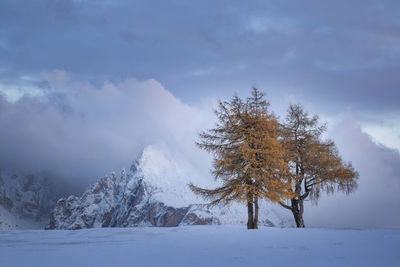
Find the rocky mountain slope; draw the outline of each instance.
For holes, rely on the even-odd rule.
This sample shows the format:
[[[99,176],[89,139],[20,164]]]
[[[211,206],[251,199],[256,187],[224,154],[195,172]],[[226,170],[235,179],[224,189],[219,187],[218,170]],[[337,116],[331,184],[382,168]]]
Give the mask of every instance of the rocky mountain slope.
[[[0,229],[36,228],[43,228],[48,221],[51,210],[55,203],[55,198],[51,191],[50,185],[47,180],[47,179],[40,176],[28,175],[29,176],[11,174],[4,171],[0,171]]]
[[[205,203],[191,192],[187,185],[190,181],[199,182],[206,179],[197,177],[191,166],[184,161],[175,159],[160,147],[149,146],[144,151],[139,160],[133,164],[128,171],[123,170],[119,175],[113,173],[102,178],[92,186],[80,197],[72,196],[58,201],[51,215],[47,229],[76,229],[98,227],[167,226],[207,224],[242,224],[246,222],[246,209],[241,203],[234,203],[228,206],[208,208]],[[272,226],[288,226],[293,224],[290,216],[284,216],[272,208],[268,203],[261,202],[260,223]]]

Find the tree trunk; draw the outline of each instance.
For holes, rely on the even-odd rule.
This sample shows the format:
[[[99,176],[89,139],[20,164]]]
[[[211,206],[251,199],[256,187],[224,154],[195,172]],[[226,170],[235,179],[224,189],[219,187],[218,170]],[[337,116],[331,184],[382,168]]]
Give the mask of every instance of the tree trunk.
[[[258,203],[258,199],[257,195],[254,199],[255,214],[254,217],[254,229],[258,229],[258,214],[259,208]]]
[[[301,213],[297,213],[294,211],[292,211],[294,216],[297,228],[305,228],[305,226],[302,214]]]
[[[297,228],[304,228],[305,226],[303,218],[304,207],[303,200],[301,199],[292,199],[291,202],[292,209],[291,210],[293,214],[296,224]]]
[[[254,221],[253,204],[253,198],[251,194],[249,193],[247,198],[248,216],[247,229],[255,229],[254,226]]]

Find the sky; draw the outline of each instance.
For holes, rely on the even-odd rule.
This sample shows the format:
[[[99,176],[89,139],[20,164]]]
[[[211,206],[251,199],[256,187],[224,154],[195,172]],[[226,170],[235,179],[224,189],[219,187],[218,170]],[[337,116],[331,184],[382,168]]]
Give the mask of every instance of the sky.
[[[196,165],[208,167],[209,157],[193,145],[198,132],[213,125],[213,109],[217,99],[227,99],[235,93],[244,97],[254,85],[266,92],[272,108],[280,117],[284,117],[288,104],[300,102],[312,114],[317,114],[328,123],[328,137],[334,140],[345,160],[351,160],[360,173],[359,190],[350,196],[338,195],[325,197],[309,216],[315,226],[358,227],[400,227],[400,175],[400,87],[400,1],[338,0],[339,1],[182,1],[40,0],[34,1],[2,0],[0,7],[0,167],[27,172],[46,172],[56,180],[82,189],[106,172],[128,166],[147,144],[162,143],[183,154]],[[379,211],[374,220],[368,217],[370,206]],[[321,211],[328,208],[332,212],[321,217]],[[335,219],[340,214],[347,219]]]

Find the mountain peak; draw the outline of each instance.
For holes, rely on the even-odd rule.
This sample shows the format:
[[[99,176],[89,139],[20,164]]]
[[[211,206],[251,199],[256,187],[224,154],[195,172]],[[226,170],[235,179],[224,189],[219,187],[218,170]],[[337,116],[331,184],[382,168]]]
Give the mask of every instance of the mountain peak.
[[[123,169],[118,177],[114,172],[98,180],[95,184],[88,188],[80,198],[73,196],[66,199],[60,199],[57,203],[50,219],[49,229],[75,229],[97,227],[161,226],[171,226],[201,224],[236,224],[245,222],[246,214],[246,208],[240,203],[234,203],[230,205],[210,208],[206,206],[204,201],[195,195],[188,187],[188,182],[201,180],[195,170],[188,162],[175,157],[168,151],[157,146],[148,146],[143,151],[139,159],[132,164],[128,172]],[[276,212],[269,207],[260,212],[260,224],[275,225],[285,225],[290,224],[290,220]],[[266,203],[261,202],[259,207],[265,207]],[[272,220],[261,217],[268,215]]]

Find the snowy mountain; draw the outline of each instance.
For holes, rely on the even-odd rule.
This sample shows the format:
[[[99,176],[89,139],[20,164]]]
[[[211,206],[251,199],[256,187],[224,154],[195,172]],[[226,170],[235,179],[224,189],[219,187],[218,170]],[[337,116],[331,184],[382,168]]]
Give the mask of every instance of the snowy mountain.
[[[55,203],[55,198],[51,192],[47,179],[39,176],[29,175],[28,176],[11,174],[0,170],[0,229],[4,229],[43,228],[46,224],[51,211]]]
[[[187,161],[178,159],[162,148],[148,145],[144,150],[140,159],[133,164],[128,171],[123,170],[119,176],[113,173],[102,178],[87,190],[81,197],[71,196],[66,199],[59,199],[51,215],[48,229],[76,229],[98,227],[166,226],[220,224],[244,224],[246,220],[246,210],[243,204],[235,203],[228,206],[208,208],[203,200],[192,193],[187,185],[191,181],[202,186],[207,185],[202,177],[196,176],[196,171]],[[262,202],[260,206],[260,224],[272,226],[293,226],[291,216],[284,216],[270,207],[268,203]]]

